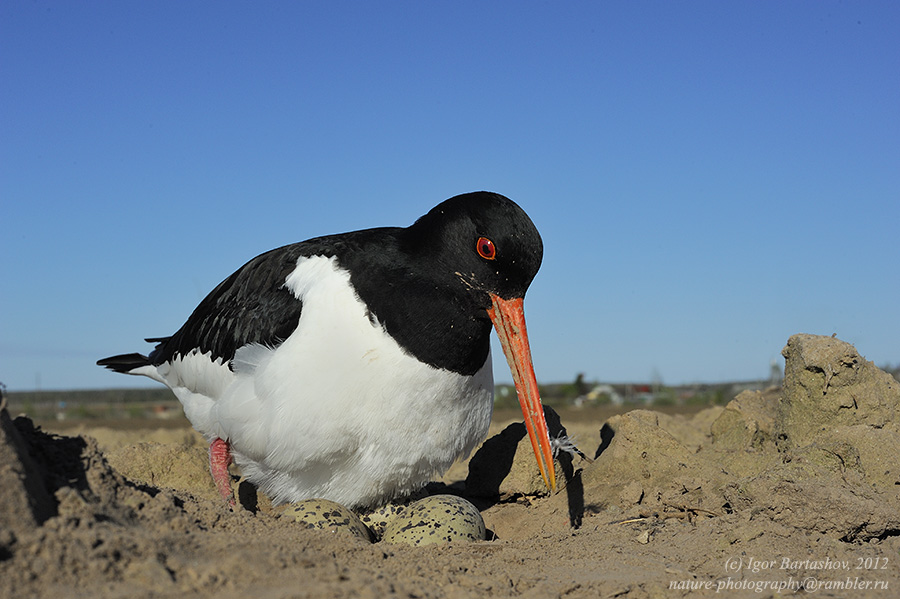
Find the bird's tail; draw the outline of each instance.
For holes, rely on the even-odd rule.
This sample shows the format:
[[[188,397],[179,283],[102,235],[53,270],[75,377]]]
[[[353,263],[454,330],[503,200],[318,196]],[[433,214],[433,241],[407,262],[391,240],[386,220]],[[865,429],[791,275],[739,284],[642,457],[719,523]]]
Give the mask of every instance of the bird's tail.
[[[97,365],[102,366],[113,371],[125,374],[146,374],[143,372],[135,372],[135,371],[152,365],[148,357],[138,353],[129,353],[105,358],[97,361]]]

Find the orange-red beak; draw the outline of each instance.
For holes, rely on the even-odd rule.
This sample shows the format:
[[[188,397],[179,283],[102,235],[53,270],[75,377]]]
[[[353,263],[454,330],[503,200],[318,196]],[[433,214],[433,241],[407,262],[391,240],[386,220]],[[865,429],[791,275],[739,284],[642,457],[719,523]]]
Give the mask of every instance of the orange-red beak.
[[[552,491],[556,492],[556,479],[551,445],[535,376],[526,329],[522,297],[506,300],[490,293],[493,304],[488,313],[496,330],[511,371],[530,441],[544,482]]]

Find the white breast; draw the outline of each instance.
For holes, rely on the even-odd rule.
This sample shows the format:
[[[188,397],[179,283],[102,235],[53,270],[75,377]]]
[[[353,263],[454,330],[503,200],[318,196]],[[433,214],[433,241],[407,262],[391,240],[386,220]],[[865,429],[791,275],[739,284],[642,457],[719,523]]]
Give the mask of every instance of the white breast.
[[[196,354],[172,363],[161,376],[185,404],[185,411],[195,427],[209,438],[229,439],[236,461],[246,476],[278,503],[314,497],[327,498],[349,506],[371,505],[417,489],[447,469],[459,457],[468,454],[486,436],[493,404],[491,356],[473,377],[433,368],[404,353],[380,325],[371,323],[365,307],[352,288],[348,271],[338,268],[334,258],[303,257],[285,285],[302,303],[302,316],[295,332],[275,349],[252,344],[237,350],[232,369]],[[190,377],[197,377],[200,385],[185,384]]]

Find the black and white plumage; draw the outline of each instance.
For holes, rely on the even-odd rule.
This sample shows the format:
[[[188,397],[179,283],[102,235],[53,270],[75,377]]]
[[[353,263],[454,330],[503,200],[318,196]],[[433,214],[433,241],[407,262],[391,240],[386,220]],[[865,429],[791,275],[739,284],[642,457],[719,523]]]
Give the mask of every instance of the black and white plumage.
[[[186,416],[211,444],[211,469],[224,498],[230,499],[226,468],[231,453],[245,476],[278,503],[314,497],[327,498],[352,507],[376,505],[418,489],[470,451],[486,436],[492,409],[493,382],[489,339],[492,321],[507,354],[541,472],[550,485],[555,484],[548,437],[532,368],[521,302],[542,261],[542,241],[532,222],[514,202],[497,194],[479,192],[448,199],[407,228],[379,228],[317,238],[276,249],[252,259],[212,291],[172,337],[147,340],[159,343],[149,355],[125,354],[97,362],[117,372],[148,376],[168,386],[183,404]]]

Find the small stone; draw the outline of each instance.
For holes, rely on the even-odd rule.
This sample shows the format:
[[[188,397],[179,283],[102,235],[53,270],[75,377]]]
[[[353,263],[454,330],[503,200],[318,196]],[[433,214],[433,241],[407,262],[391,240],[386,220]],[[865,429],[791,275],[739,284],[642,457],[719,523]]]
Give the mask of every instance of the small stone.
[[[620,497],[622,501],[625,505],[629,505],[640,504],[644,496],[644,491],[642,485],[637,481],[632,481],[623,487]]]

